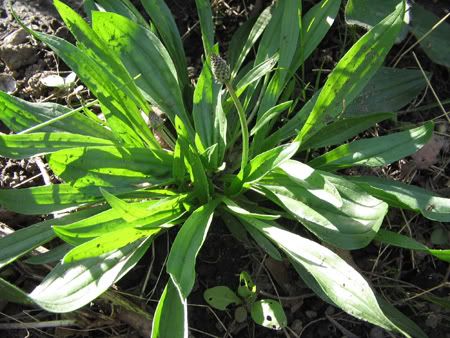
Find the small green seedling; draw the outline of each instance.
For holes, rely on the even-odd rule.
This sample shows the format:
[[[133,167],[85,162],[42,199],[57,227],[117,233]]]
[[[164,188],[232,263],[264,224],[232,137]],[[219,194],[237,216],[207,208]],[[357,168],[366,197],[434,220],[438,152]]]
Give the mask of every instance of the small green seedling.
[[[256,286],[247,272],[243,271],[240,275],[240,282],[236,293],[228,287],[224,286],[219,286],[207,289],[204,293],[204,298],[209,305],[216,309],[224,311],[231,305],[235,305],[234,315],[236,322],[245,322],[247,317],[249,311],[255,323],[274,330],[279,330],[287,326],[287,319],[282,306],[278,301],[271,299],[263,299],[256,301],[258,294]]]

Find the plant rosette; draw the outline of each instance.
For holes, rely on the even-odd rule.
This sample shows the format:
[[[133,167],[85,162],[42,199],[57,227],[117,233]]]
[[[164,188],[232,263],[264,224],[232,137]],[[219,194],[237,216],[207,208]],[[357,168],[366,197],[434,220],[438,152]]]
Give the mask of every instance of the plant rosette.
[[[391,118],[406,102],[387,97],[391,91],[382,91],[384,102],[392,102],[392,110],[359,111],[359,106],[377,107],[377,97],[363,91],[368,84],[377,88],[404,76],[417,77],[413,70],[395,70],[382,66],[403,25],[405,3],[400,1],[394,10],[359,39],[340,59],[319,91],[307,93],[308,101],[299,100],[296,89],[299,71],[328,31],[341,5],[341,1],[321,0],[304,14],[301,0],[279,0],[237,30],[230,43],[227,61],[219,57],[209,1],[196,0],[205,58],[202,71],[194,87],[190,82],[181,38],[169,9],[163,0],[141,1],[151,20],[151,26],[128,1],[85,0],[88,22],[61,1],[55,0],[56,9],[77,41],[75,46],[62,39],[25,28],[37,39],[49,46],[77,76],[96,98],[74,109],[54,103],[29,103],[0,91],[1,120],[14,134],[0,136],[0,155],[14,159],[43,156],[60,183],[21,189],[0,189],[0,203],[3,208],[26,215],[48,215],[44,220],[0,239],[0,267],[22,258],[28,264],[54,264],[53,269],[30,294],[4,279],[0,279],[0,297],[4,300],[35,305],[52,312],[70,312],[90,303],[131,270],[159,236],[176,227],[178,232],[172,244],[166,266],[169,277],[153,317],[152,337],[188,337],[187,299],[194,285],[196,258],[212,225],[223,221],[234,235],[247,235],[275,260],[287,259],[301,278],[320,298],[357,318],[408,337],[427,337],[421,329],[378,294],[357,270],[322,243],[347,250],[361,249],[375,239],[388,244],[426,252],[444,261],[450,261],[449,251],[431,249],[406,236],[380,228],[389,205],[415,211],[432,220],[448,222],[450,218],[450,201],[416,187],[375,177],[346,177],[337,171],[355,166],[374,167],[387,165],[414,153],[430,140],[433,133],[432,121],[413,128],[374,138],[353,140],[355,136],[379,122]],[[406,90],[402,100],[412,100],[427,84],[408,80],[397,87]],[[26,254],[58,237],[64,243],[45,254],[26,259]],[[261,324],[274,302],[253,300],[260,308],[251,310],[252,318]],[[292,219],[303,225],[303,230],[291,228]],[[255,193],[263,203],[254,203]]]

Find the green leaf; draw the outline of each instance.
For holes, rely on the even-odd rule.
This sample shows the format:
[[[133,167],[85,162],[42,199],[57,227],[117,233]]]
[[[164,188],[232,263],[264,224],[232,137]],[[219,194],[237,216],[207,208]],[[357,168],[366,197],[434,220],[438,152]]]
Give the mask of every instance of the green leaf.
[[[39,103],[30,103],[18,98],[12,96],[0,91],[0,102],[1,120],[7,127],[15,132],[20,132],[31,127],[67,113],[72,110],[56,103],[45,102]],[[41,130],[45,132],[65,132],[90,136],[111,140],[115,139],[114,135],[106,128],[82,114],[78,113],[59,121],[57,121],[48,126],[42,128]]]
[[[366,0],[349,0],[346,5],[345,10],[345,18],[347,23],[351,25],[359,25],[368,29],[370,29],[381,21],[390,13],[394,10],[396,6],[399,2],[398,0],[381,0],[374,2]]]
[[[292,181],[300,185],[304,188],[308,190],[308,192],[320,199],[325,201],[338,208],[342,207],[343,201],[336,187],[331,183],[322,175],[309,166],[297,161],[289,160],[280,165],[279,169],[285,173]]]
[[[176,67],[177,71],[178,80],[182,88],[188,84],[188,79],[186,59],[181,38],[175,21],[165,1],[161,0],[140,0],[145,10],[150,17],[170,55]]]
[[[28,264],[37,265],[48,264],[58,262],[63,259],[66,253],[70,251],[73,247],[72,245],[65,243],[63,244],[51,249],[47,252],[34,256],[27,258],[24,262]]]
[[[203,146],[207,148],[216,143],[214,137],[214,115],[212,114],[216,105],[220,88],[220,85],[214,81],[210,67],[205,62],[195,88],[193,102],[193,118],[196,132],[198,133]]]
[[[246,229],[241,222],[236,219],[232,214],[226,213],[221,215],[221,218],[231,234],[237,239],[240,241],[245,243],[249,241]]]
[[[387,202],[390,206],[406,209],[413,210],[420,213],[425,217],[431,220],[442,222],[450,222],[450,199],[441,197],[430,192],[422,188],[399,182],[375,177],[349,177],[350,180],[358,185],[372,195]]]
[[[99,4],[105,11],[109,12],[113,12],[121,15],[127,17],[137,23],[145,27],[149,27],[149,24],[129,0],[110,1],[108,0],[95,0],[95,2]]]
[[[421,40],[420,44],[423,50],[432,61],[447,67],[450,67],[450,46],[448,42],[450,31],[450,26],[447,22],[443,22],[431,32],[428,36]],[[425,9],[418,4],[415,3],[412,8],[412,28],[411,30],[417,39],[422,39],[432,28],[439,20],[439,18],[429,11]]]
[[[195,0],[198,15],[200,23],[201,33],[205,55],[209,58],[209,56],[213,53],[214,39],[214,25],[212,20],[213,18],[210,2],[207,0]]]
[[[301,1],[291,0],[288,0],[277,3],[274,15],[274,18],[278,18],[279,22],[279,26],[276,30],[274,38],[276,39],[271,42],[271,48],[276,48],[279,54],[278,67],[270,81],[261,99],[261,102],[258,108],[257,123],[264,113],[269,109],[275,105],[283,90],[289,80],[288,71],[294,72],[297,70],[292,68],[293,63],[295,65],[294,57],[297,45],[294,42],[298,40],[301,34],[301,9],[302,11]],[[253,140],[251,152],[254,155],[261,153],[261,147],[273,124],[271,123],[263,127],[256,133]],[[264,42],[265,34],[260,44],[260,49]],[[260,53],[258,48],[257,60]]]
[[[190,176],[195,193],[202,203],[206,203],[209,199],[210,193],[210,183],[206,174],[206,171],[197,151],[189,142],[189,136],[190,136],[183,123],[178,117],[176,117],[175,124],[178,136],[177,142],[180,146],[180,155],[183,156],[185,166]]]
[[[113,209],[119,214],[121,218],[128,222],[132,222],[137,219],[149,216],[152,212],[147,209],[145,204],[143,209],[143,202],[136,205],[124,201],[105,190],[100,188],[101,193],[105,199],[111,207]]]
[[[213,217],[214,211],[220,200],[212,200],[207,204],[200,207],[193,212],[182,226],[176,237],[171,249],[167,262],[167,270],[180,292],[182,297],[186,298],[191,291],[195,281],[195,263],[196,257],[205,239]]]
[[[146,182],[152,184],[159,184],[169,181],[172,167],[172,159],[169,153],[165,151],[160,151],[141,148],[128,148],[109,146],[103,146],[97,147],[94,146],[90,147],[83,147],[61,150],[50,155],[49,164],[54,173],[75,187],[84,187],[94,185],[104,187],[136,186],[138,184]]]
[[[382,229],[380,229],[375,239],[385,244],[392,245],[406,249],[418,251],[422,251],[432,255],[443,261],[450,263],[450,250],[431,249],[426,246],[407,236],[394,232]]]
[[[179,137],[176,142],[173,154],[172,175],[175,181],[179,186],[183,186],[185,182],[185,177],[187,168],[185,167],[184,162],[184,155],[182,151],[181,146],[180,139],[182,143],[183,142],[182,138]]]
[[[380,0],[375,2],[366,0],[349,0],[346,5],[345,10],[345,20],[348,25],[357,25],[369,29],[373,27],[394,10],[399,1],[397,0]],[[405,38],[408,33],[409,27],[405,24],[396,42],[400,42]],[[411,22],[409,12],[412,5],[406,3],[406,8],[404,21],[407,23]]]
[[[109,253],[111,253],[135,242],[145,237],[148,238],[154,238],[155,235],[160,232],[161,228],[143,230],[135,229],[130,224],[126,224],[126,226],[121,229],[105,234],[77,246],[68,252],[64,257],[62,261],[65,264],[96,257]]]
[[[35,248],[48,242],[53,239],[55,235],[51,227],[55,225],[64,225],[90,216],[101,211],[104,207],[96,207],[73,213],[57,219],[49,219],[18,230],[4,237],[0,238],[0,246],[2,249],[0,252],[0,268],[14,261]]]
[[[240,206],[233,201],[227,198],[223,198],[223,201],[227,209],[232,213],[238,215],[242,215],[247,217],[251,217],[259,219],[268,220],[275,220],[281,217],[279,215],[263,214],[251,211],[248,210]]]
[[[323,294],[334,304],[353,316],[392,331],[397,331],[408,337],[416,336],[421,337],[426,336],[421,332],[411,332],[410,328],[398,326],[391,321],[388,315],[384,313],[374,292],[365,279],[350,265],[333,252],[317,243],[262,221],[253,224],[280,247],[288,256],[293,265],[303,277],[302,271],[306,270],[310,275],[319,291],[319,295]]]
[[[381,113],[377,114],[367,115],[363,117],[355,117],[345,118],[341,120],[338,120],[326,126],[309,138],[305,142],[301,144],[301,149],[315,149],[340,144],[346,141],[350,138],[357,135],[367,129],[373,126],[377,123],[387,119],[394,118],[395,115],[390,113]]]
[[[340,0],[322,0],[322,1],[313,6],[304,16],[302,20],[302,32],[300,42],[300,46],[296,52],[296,56],[300,54],[301,55],[298,59],[298,63],[293,69],[298,68],[312,53],[317,47],[331,27],[339,10],[341,2]],[[293,60],[297,60],[295,56]]]
[[[57,184],[53,185],[42,186],[20,189],[0,189],[0,204],[6,209],[19,213],[30,215],[38,215],[45,214],[57,211],[87,203],[98,201],[102,199],[100,191],[97,187],[84,187],[79,189],[67,184]],[[122,187],[109,190],[117,194],[138,190],[134,187]]]
[[[405,131],[384,136],[360,140],[347,144],[342,145],[312,160],[308,164],[316,168],[323,170],[335,170],[360,165],[372,167],[377,167],[392,163],[416,152],[421,148],[429,141],[433,134],[433,122],[427,122],[422,126]]]
[[[198,134],[202,144],[203,148],[208,148],[216,144],[218,148],[214,153],[212,160],[209,164],[214,169],[221,166],[225,150],[227,121],[222,108],[221,102],[220,85],[215,82],[212,75],[210,67],[205,62],[194,92],[193,107],[193,116],[195,129]]]
[[[327,181],[335,186],[342,200],[342,206],[338,208],[325,200],[321,199],[314,195],[305,187],[286,176],[277,172],[269,175],[255,185],[256,190],[261,192],[267,197],[287,211],[320,239],[335,246],[350,250],[365,247],[375,236],[381,225],[388,208],[387,204],[373,197],[356,185],[340,177],[320,172]],[[260,220],[247,219],[251,222]]]
[[[246,217],[249,217],[244,215],[239,215],[241,218],[242,223],[247,231],[255,241],[269,256],[275,260],[280,261],[284,260],[283,259],[283,258],[278,250],[260,231],[256,229],[246,222]]]
[[[395,11],[378,24],[361,38],[344,56],[339,62],[329,76],[305,124],[295,140],[305,140],[310,136],[312,132],[316,131],[328,121],[334,119],[340,112],[338,108],[351,103],[358,95],[383,63],[384,58],[394,43],[397,36],[402,26],[405,7],[403,2],[397,6]]]
[[[113,145],[112,141],[100,138],[78,134],[55,132],[39,132],[39,133],[12,135],[0,134],[0,155],[8,158],[21,159],[30,157],[54,152],[59,150],[84,146],[96,146]]]
[[[160,200],[154,200],[143,202],[129,203],[130,209],[140,208],[139,216],[146,212],[147,216],[138,218],[131,222],[125,220],[123,210],[116,208],[108,210],[88,218],[63,226],[54,226],[55,233],[63,240],[74,245],[78,245],[96,237],[105,235],[111,232],[117,231],[125,227],[130,228],[136,228],[140,230],[152,229],[171,222],[179,218],[185,211],[181,204],[184,195]]]
[[[252,279],[249,273],[245,271],[242,271],[239,276],[239,278],[238,295],[246,300],[247,304],[252,302],[256,299],[257,295],[257,288]]]
[[[275,131],[265,140],[262,149],[269,149],[274,147],[278,145],[282,142],[297,135],[299,130],[303,125],[314,106],[321,91],[317,91],[311,99],[309,99],[297,113],[293,114],[293,117],[291,118],[283,125],[279,129]]]
[[[108,289],[112,284],[116,282],[132,268],[136,265],[139,260],[151,244],[151,240],[143,240],[131,244],[121,249],[111,253],[97,257],[84,260],[82,264],[77,263],[61,264],[57,265],[43,281],[39,286],[37,286],[29,296],[37,305],[48,311],[61,313],[73,311],[87,304],[96,298]]]
[[[359,95],[350,105],[345,108],[344,117],[355,116],[366,116],[373,113],[386,112],[394,112],[408,104],[424,90],[427,84],[421,71],[414,69],[406,69],[382,67],[378,71],[368,83]]]
[[[182,298],[171,278],[169,280],[164,290],[154,314],[151,337],[154,338],[171,338],[173,337],[188,338],[187,308],[187,304],[186,299]]]
[[[256,323],[265,327],[275,330],[280,330],[287,326],[287,319],[285,313],[281,304],[277,301],[269,299],[264,299],[256,302],[252,304],[251,309],[251,314],[252,318]]]
[[[242,304],[242,300],[236,295],[236,293],[226,286],[218,286],[211,288],[209,288],[204,292],[203,297],[208,304],[212,307],[219,310],[225,311],[229,305],[233,304],[236,305]]]
[[[126,144],[137,146],[143,146],[143,142],[140,136],[146,136],[148,144],[155,148],[160,148],[153,136],[140,115],[137,107],[118,83],[120,83],[116,76],[111,73],[101,65],[87,55],[81,50],[60,38],[54,36],[50,36],[35,32],[34,35],[40,40],[47,44],[69,67],[75,71],[80,78],[89,88],[99,100],[102,105],[102,110],[108,123],[114,134]]]
[[[232,72],[232,78],[234,78],[242,65],[249,52],[263,32],[270,21],[272,17],[271,13],[272,11],[272,7],[268,7],[261,13],[251,29],[246,35],[245,33],[246,40],[241,44],[243,45],[236,46],[237,43],[235,39],[237,32],[231,41],[230,46],[230,52],[239,52],[235,62],[229,62],[233,65]]]
[[[28,296],[27,294],[20,289],[15,286],[2,278],[0,278],[0,299],[9,302],[13,302],[21,304],[32,304],[33,302]]]
[[[164,112],[174,124],[175,116],[179,116],[187,127],[191,125],[184,106],[181,89],[178,82],[176,69],[167,51],[160,41],[151,31],[140,25],[124,17],[113,13],[99,12],[93,12],[93,28],[108,45],[114,53],[118,55],[126,66],[132,77],[140,76],[136,79],[136,83],[143,92],[148,100]]]
[[[58,2],[60,12],[78,39],[83,40],[79,49],[63,39],[37,32],[32,32],[33,36],[45,43],[72,69],[89,88],[99,100],[102,106],[102,110],[114,134],[126,144],[137,146],[143,146],[144,142],[154,148],[161,148],[144,121],[136,104],[138,101],[141,108],[146,108],[146,102],[140,96],[132,79],[126,71],[124,67],[114,56],[99,38],[81,18],[78,14],[60,2]]]
[[[266,125],[270,122],[276,120],[279,115],[280,114],[284,111],[288,109],[292,105],[293,101],[292,100],[277,105],[271,108],[264,113],[262,115],[258,120],[254,127],[252,129],[250,133],[250,137],[251,136],[258,132],[262,127]]]
[[[90,57],[100,64],[117,77],[123,87],[123,89],[142,110],[147,107],[146,103],[144,100],[126,69],[118,57],[107,48],[107,46],[82,17],[71,8],[59,0],[54,0],[54,5],[64,22],[76,39],[81,50]]]
[[[269,58],[261,63],[256,65],[245,73],[239,80],[236,78],[238,81],[236,85],[236,94],[239,98],[245,91],[252,84],[256,85],[261,78],[265,76],[274,69],[278,59],[278,55],[276,54],[271,58]],[[235,108],[234,103],[230,96],[223,104],[224,111],[228,113]],[[236,122],[237,124],[237,116],[235,116]],[[244,68],[243,71],[247,71]],[[234,125],[231,122],[230,125]]]
[[[242,168],[238,175],[234,177],[230,187],[230,193],[235,194],[239,193],[243,186],[248,186],[252,183],[257,181],[263,177],[272,170],[279,166],[280,164],[294,156],[299,146],[299,142],[294,142],[271,149],[258,155],[247,164],[245,168]]]

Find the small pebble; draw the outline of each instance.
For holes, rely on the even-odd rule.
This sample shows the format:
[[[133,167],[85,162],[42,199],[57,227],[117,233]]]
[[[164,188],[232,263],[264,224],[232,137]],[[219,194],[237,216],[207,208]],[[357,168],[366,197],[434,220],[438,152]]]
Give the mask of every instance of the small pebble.
[[[308,309],[305,313],[308,319],[313,319],[317,317],[317,312],[309,310]]]
[[[29,36],[28,32],[24,29],[23,28],[19,28],[19,29],[9,34],[4,38],[3,43],[5,45],[19,45],[24,43],[27,42]]]

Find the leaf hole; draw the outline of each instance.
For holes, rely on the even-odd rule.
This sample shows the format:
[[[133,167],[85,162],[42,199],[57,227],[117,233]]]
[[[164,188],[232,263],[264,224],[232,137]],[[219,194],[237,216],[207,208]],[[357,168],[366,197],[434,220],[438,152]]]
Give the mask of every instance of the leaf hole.
[[[100,243],[96,245],[97,248],[101,247],[100,246]]]

